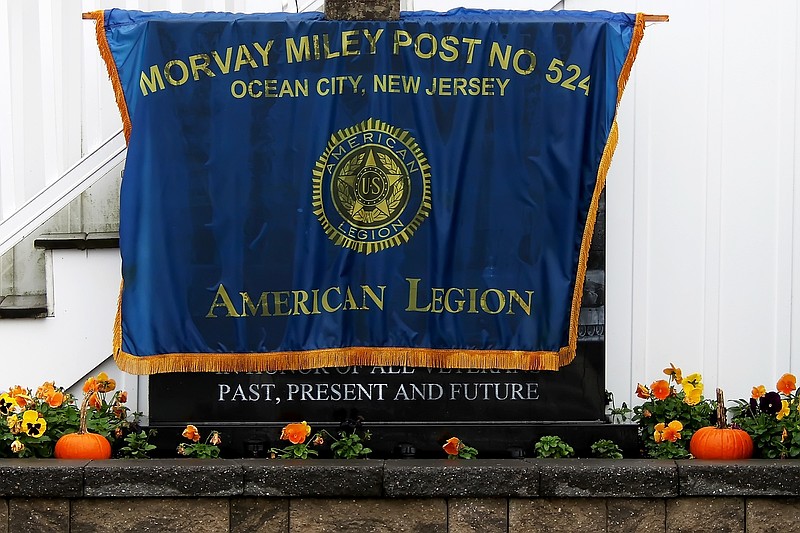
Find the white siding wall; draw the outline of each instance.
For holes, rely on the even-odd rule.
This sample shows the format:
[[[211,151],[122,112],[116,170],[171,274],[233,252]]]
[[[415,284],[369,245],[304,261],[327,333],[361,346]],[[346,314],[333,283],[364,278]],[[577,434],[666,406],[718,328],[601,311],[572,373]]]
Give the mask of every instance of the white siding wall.
[[[607,204],[607,383],[619,401],[630,401],[637,381],[651,383],[669,362],[704,374],[708,389],[720,384],[731,397],[746,396],[752,385],[762,383],[770,387],[783,371],[800,372],[800,298],[793,295],[800,286],[800,218],[793,215],[800,202],[800,11],[795,0],[775,0],[766,12],[762,3],[751,0],[564,0],[559,7],[670,14],[671,22],[648,27],[619,115],[621,139],[608,181]],[[93,23],[80,21],[80,12],[113,6],[134,9],[257,11],[295,10],[293,0],[135,0],[67,2],[0,2],[0,72],[12,72],[0,78],[0,221],[79,157],[121,127],[112,93],[94,44]],[[544,9],[556,1],[474,1],[406,0],[404,8],[445,10],[455,6]],[[24,368],[4,368],[4,380],[27,382]]]
[[[769,389],[784,371],[800,372],[800,322],[793,308],[800,311],[800,298],[792,294],[800,281],[797,255],[800,250],[800,228],[793,214],[800,199],[800,90],[797,65],[800,61],[800,11],[795,1],[772,2],[768,14],[761,3],[739,0],[614,2],[568,0],[565,7],[580,9],[621,9],[670,14],[670,23],[648,27],[620,113],[621,143],[607,185],[607,350],[608,386],[619,398],[630,400],[637,381],[650,384],[671,361],[689,371],[702,371],[708,388],[723,386],[731,397],[747,396],[752,385],[764,383]]]

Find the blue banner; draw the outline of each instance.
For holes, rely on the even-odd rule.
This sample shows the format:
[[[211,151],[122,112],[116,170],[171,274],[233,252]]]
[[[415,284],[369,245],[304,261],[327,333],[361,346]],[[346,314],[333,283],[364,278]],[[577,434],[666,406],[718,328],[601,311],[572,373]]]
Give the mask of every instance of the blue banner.
[[[615,113],[643,31],[643,17],[617,13],[487,11],[407,12],[396,22],[327,21],[319,14],[144,13],[117,9],[91,14],[98,22],[98,42],[116,90],[129,144],[121,195],[120,241],[123,284],[115,336],[115,358],[122,369],[133,372],[274,370],[369,364],[465,368],[557,369],[574,359],[581,294],[597,205],[616,141]]]

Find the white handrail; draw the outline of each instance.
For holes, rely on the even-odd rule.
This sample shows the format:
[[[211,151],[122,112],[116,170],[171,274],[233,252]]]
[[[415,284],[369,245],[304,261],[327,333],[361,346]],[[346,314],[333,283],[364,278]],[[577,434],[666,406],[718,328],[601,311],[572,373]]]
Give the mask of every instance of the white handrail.
[[[127,151],[124,136],[121,130],[81,160],[50,185],[44,189],[8,217],[0,222],[0,255],[4,254],[25,237],[29,235],[56,213],[125,159]]]

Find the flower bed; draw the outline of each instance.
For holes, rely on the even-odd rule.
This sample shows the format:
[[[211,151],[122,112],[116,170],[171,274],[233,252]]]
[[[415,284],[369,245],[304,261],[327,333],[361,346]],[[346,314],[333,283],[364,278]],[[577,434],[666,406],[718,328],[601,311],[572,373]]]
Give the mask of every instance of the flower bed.
[[[732,428],[728,428],[721,390],[717,401],[706,399],[701,374],[695,373],[684,377],[680,368],[671,365],[663,371],[668,379],[655,380],[649,387],[639,384],[636,394],[645,401],[632,409],[639,428],[641,456],[656,459],[683,459],[692,457],[691,441],[698,432],[703,433],[703,457],[749,458],[752,440],[756,458],[792,458],[800,456],[800,398],[796,393],[796,378],[791,374],[784,374],[777,382],[775,391],[768,391],[764,385],[753,387],[750,399],[733,400]],[[109,440],[117,458],[147,458],[151,453],[210,459],[222,456],[237,457],[230,448],[224,448],[224,437],[219,430],[204,427],[205,441],[195,425],[187,425],[181,435],[189,441],[158,450],[149,441],[152,434],[139,426],[137,413],[131,414],[125,404],[127,393],[117,390],[113,379],[102,373],[84,383],[84,398],[79,410],[74,398],[52,382],[46,382],[35,391],[14,386],[0,396],[0,415],[5,416],[6,424],[0,425],[0,457],[52,457],[56,441],[68,434],[88,432]],[[337,430],[319,429],[312,435],[312,428],[305,422],[288,423],[273,439],[285,441],[284,447],[265,447],[269,457],[283,459],[305,459],[326,456],[342,459],[368,458],[373,450],[367,445],[372,435],[359,420],[345,420]],[[564,435],[541,433],[532,426],[521,430],[536,434],[524,448],[520,448],[518,431],[514,436],[517,442],[508,453],[513,457],[526,454],[541,458],[575,457],[576,451]],[[578,455],[618,460],[624,455],[620,446],[599,432],[578,450]],[[454,459],[472,459],[482,457],[478,448],[466,444],[460,437],[438,435],[439,456]],[[726,446],[742,448],[735,454],[713,455]],[[632,410],[623,407],[612,412],[625,415]],[[624,451],[627,457],[637,456],[629,447]],[[466,437],[472,442],[473,434]]]

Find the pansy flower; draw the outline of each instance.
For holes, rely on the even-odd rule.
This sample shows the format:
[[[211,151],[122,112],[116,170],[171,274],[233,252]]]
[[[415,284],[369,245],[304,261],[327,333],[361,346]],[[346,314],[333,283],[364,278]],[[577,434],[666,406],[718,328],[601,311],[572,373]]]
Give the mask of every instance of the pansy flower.
[[[675,367],[673,363],[670,363],[670,367],[663,370],[664,373],[674,379],[677,384],[682,384],[682,372],[680,368]]]
[[[759,406],[761,411],[768,414],[777,414],[781,409],[782,405],[780,396],[777,392],[771,391],[765,394],[759,401]]]
[[[789,373],[786,373],[779,379],[776,385],[777,390],[781,392],[786,395],[790,395],[796,388],[796,380],[795,376]]]
[[[754,399],[758,399],[762,397],[766,394],[766,390],[764,385],[760,385],[752,388],[751,394],[751,398]]]
[[[684,403],[692,406],[696,405],[701,401],[702,397],[703,388],[702,387],[694,387],[685,389]]]
[[[41,417],[37,411],[32,410],[28,410],[23,413],[22,420],[22,431],[28,435],[35,438],[40,438],[46,430],[47,426],[45,419]]]
[[[687,383],[692,386],[697,387],[702,387],[702,375],[699,373],[693,373],[683,378],[683,387],[687,387]]]
[[[46,398],[46,402],[49,406],[53,408],[57,408],[61,406],[65,400],[65,396],[63,392],[56,390],[50,396]]]
[[[93,377],[89,377],[85,382],[82,389],[85,394],[88,394],[93,392],[97,392],[98,386],[96,379]]]
[[[198,442],[201,437],[199,432],[195,425],[187,425],[185,429],[183,430],[182,435],[185,438],[194,442]]]
[[[636,395],[640,398],[645,399],[649,399],[650,395],[650,391],[647,387],[642,384],[638,383],[640,384],[637,384]]]
[[[671,393],[671,388],[666,380],[658,380],[651,384],[651,390],[653,394],[657,399],[662,400],[666,399]]]
[[[88,405],[97,410],[102,409],[102,402],[100,397],[97,392],[93,392],[89,398]]]
[[[9,389],[9,396],[12,397],[19,407],[25,408],[31,400],[29,393],[30,392],[18,385]]]
[[[460,439],[456,437],[450,437],[443,446],[443,450],[450,456],[457,456],[459,453],[459,449],[461,445]]]
[[[7,393],[3,393],[5,394],[0,395],[0,415],[7,416],[13,413],[17,406],[17,404],[13,397],[12,397]]]
[[[12,452],[15,453],[19,453],[25,449],[25,446],[19,439],[15,439],[12,443],[10,447]]]
[[[675,442],[681,438],[680,431],[684,430],[681,421],[674,420],[668,424],[660,423],[655,426],[654,439],[656,443],[664,441]]]
[[[14,414],[14,415],[7,417],[7,425],[11,433],[15,435],[21,433],[21,427],[22,421],[18,415]]]
[[[97,386],[97,391],[103,393],[109,392],[113,391],[116,387],[116,383],[114,379],[110,379],[105,372],[100,372],[96,378]]]
[[[280,436],[280,440],[287,440],[294,444],[300,444],[304,442],[306,438],[311,434],[311,427],[304,421],[300,423],[292,423],[288,424],[283,428]]]
[[[45,400],[55,392],[55,387],[54,382],[45,382],[38,388],[36,393],[36,397],[40,399]]]
[[[776,415],[777,420],[781,420],[790,413],[789,404],[790,403],[786,400],[781,400],[781,407],[779,411]]]

